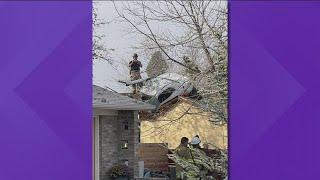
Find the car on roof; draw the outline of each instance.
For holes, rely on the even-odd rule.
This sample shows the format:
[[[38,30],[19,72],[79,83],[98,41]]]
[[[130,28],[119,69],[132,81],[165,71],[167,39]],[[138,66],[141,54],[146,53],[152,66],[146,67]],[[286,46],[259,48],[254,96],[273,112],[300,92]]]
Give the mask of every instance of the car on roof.
[[[140,90],[142,96],[142,100],[151,104],[155,105],[156,107],[155,111],[158,111],[161,106],[171,101],[176,99],[180,96],[182,96],[196,99],[200,99],[202,97],[198,93],[196,88],[187,77],[176,73],[165,73],[155,77],[146,78],[134,81],[128,81],[124,84],[129,85],[144,83]]]

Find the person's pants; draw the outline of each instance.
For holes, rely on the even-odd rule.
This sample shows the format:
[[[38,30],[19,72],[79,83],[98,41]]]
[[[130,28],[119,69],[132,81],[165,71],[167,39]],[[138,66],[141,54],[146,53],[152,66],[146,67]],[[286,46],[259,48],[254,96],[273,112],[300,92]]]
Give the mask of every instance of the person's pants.
[[[141,75],[140,72],[132,71],[130,73],[130,77],[131,81],[137,80],[141,79]],[[140,87],[141,89],[142,83],[139,83],[137,84],[132,85],[133,89],[133,93],[136,93],[139,89]]]

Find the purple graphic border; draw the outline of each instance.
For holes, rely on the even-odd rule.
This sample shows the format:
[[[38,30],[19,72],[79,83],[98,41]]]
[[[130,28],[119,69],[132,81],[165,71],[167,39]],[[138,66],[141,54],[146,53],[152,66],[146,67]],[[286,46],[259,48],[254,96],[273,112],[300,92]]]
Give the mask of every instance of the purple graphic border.
[[[23,179],[38,180],[88,180],[92,178],[92,129],[91,117],[92,101],[91,97],[92,85],[92,58],[91,54],[92,34],[92,2],[88,1],[69,2],[57,1],[38,1],[20,2],[0,1],[0,22],[1,26],[0,41],[0,79],[1,84],[0,93],[0,134],[1,149],[0,158],[0,180],[19,180]]]
[[[0,22],[1,26],[0,41],[0,79],[1,84],[0,93],[0,140],[1,144],[0,163],[0,179],[11,180],[25,179],[40,180],[68,180],[72,179],[87,180],[92,178],[91,113],[92,68],[91,53],[92,34],[91,19],[92,2],[65,2],[61,1],[51,2],[16,2],[0,1]],[[234,180],[307,179],[320,179],[319,131],[320,123],[320,84],[318,79],[320,70],[319,51],[320,33],[320,2],[265,2],[235,1],[229,3],[230,17],[230,52],[229,56],[230,76],[230,179]]]
[[[302,1],[298,2],[286,1],[279,2],[273,1],[231,1],[229,5],[230,51],[229,55],[230,79],[230,122],[229,126],[230,160],[230,180],[278,180],[288,179],[292,180],[311,179],[320,179],[320,157],[319,153],[320,147],[320,130],[320,80],[320,54],[319,50],[320,34],[320,2]]]

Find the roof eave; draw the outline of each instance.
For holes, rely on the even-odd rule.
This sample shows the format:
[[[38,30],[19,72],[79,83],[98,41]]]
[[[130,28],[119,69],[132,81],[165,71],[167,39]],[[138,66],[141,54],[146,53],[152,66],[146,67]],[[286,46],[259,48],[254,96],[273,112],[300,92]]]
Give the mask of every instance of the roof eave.
[[[147,105],[135,106],[137,105],[131,106],[132,105],[127,106],[123,106],[109,105],[105,105],[95,104],[94,103],[93,108],[97,109],[101,109],[116,110],[154,110],[155,108],[155,106],[151,105]]]

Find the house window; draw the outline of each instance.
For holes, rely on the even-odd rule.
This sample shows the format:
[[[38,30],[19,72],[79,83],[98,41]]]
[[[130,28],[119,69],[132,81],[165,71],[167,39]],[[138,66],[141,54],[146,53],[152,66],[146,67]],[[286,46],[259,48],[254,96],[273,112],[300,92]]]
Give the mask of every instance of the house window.
[[[128,149],[128,141],[126,140],[122,140],[121,143],[121,149]]]

